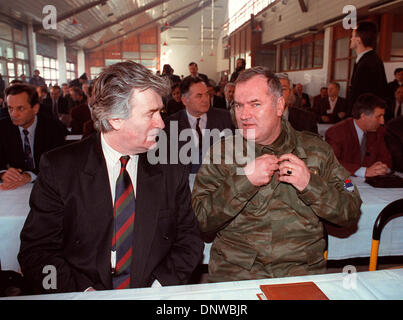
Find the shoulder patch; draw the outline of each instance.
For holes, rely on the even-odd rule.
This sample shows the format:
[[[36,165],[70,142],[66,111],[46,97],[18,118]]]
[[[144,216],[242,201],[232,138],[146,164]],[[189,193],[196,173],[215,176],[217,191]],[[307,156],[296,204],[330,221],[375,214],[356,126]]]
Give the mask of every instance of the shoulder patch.
[[[352,182],[350,181],[352,180],[346,179],[344,182],[344,189],[349,192],[354,192],[354,186]]]

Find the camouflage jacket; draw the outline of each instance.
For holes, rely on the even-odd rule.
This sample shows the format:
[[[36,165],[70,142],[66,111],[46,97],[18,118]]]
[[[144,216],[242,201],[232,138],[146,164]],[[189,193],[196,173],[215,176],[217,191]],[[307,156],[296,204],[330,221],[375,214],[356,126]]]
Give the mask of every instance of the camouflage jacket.
[[[290,184],[278,182],[276,173],[269,184],[259,187],[252,185],[245,175],[239,174],[239,167],[235,164],[227,164],[222,157],[221,163],[213,162],[202,165],[195,179],[192,196],[192,204],[202,232],[216,231],[217,235],[211,248],[209,266],[209,282],[292,276],[325,272],[326,262],[323,255],[326,242],[323,228],[322,219],[338,225],[349,225],[357,222],[360,214],[361,199],[355,186],[347,189],[344,182],[350,175],[338,162],[330,146],[318,136],[312,133],[295,131],[288,122],[283,120],[281,134],[271,146],[255,145],[255,158],[265,154],[274,154],[278,157],[287,153],[293,153],[305,162],[311,174],[308,186],[301,193]],[[220,142],[220,149],[229,141],[230,137]],[[244,149],[247,142],[243,139]],[[211,160],[214,152],[209,155]]]

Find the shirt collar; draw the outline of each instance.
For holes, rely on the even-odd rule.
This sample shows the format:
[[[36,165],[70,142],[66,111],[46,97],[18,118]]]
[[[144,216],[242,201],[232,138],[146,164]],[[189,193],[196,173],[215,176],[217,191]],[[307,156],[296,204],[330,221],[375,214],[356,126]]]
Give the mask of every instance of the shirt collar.
[[[368,52],[373,50],[374,49],[370,49],[368,50],[367,50],[359,54],[356,59],[356,63],[358,63],[361,58],[362,58],[364,54],[368,53]]]
[[[106,162],[112,165],[113,166],[117,164],[121,165],[120,164],[120,158],[123,156],[127,156],[125,155],[120,153],[112,148],[106,141],[104,137],[103,133],[101,133],[101,144],[102,148],[105,158]],[[131,159],[135,159],[134,158],[139,155],[129,155]]]
[[[360,128],[359,127],[356,123],[355,119],[353,119],[353,121],[357,134],[360,144],[361,144],[361,141],[364,134],[364,131]]]
[[[189,110],[186,110],[187,118],[188,116],[189,124],[190,124],[192,128],[196,125],[197,119],[198,118],[193,116],[187,111]],[[207,113],[204,113],[204,114],[200,116],[200,122],[203,127],[207,122]]]
[[[30,133],[28,134],[33,136],[35,132],[37,125],[37,117],[36,115],[34,121],[31,126],[26,129],[26,130]],[[21,126],[19,126],[20,134],[24,134],[23,133],[24,128]]]

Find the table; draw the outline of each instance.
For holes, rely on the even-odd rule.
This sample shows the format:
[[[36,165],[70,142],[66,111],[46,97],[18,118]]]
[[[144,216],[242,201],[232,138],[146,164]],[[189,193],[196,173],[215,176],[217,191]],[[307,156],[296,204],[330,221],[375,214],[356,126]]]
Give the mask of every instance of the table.
[[[45,295],[14,297],[4,298],[0,300],[80,300],[181,300],[258,300],[256,294],[261,292],[259,285],[274,284],[279,284],[312,281],[319,287],[330,300],[403,300],[403,269],[396,269],[392,270],[386,270],[354,273],[349,275],[346,273],[334,273],[318,275],[294,277],[241,281],[164,287],[156,288],[145,288],[121,290],[110,290],[94,292],[87,292],[52,294]]]
[[[20,245],[20,240],[19,235],[29,211],[29,198],[33,185],[31,182],[15,190],[0,190],[0,254],[1,270],[11,270],[18,271],[19,267],[17,256]]]
[[[319,124],[318,122],[317,126],[318,124],[318,133],[324,140],[325,136],[325,132],[328,131],[326,130],[335,124]]]
[[[389,203],[403,197],[403,189],[383,189],[375,188],[365,183],[363,179],[355,177],[351,179],[358,187],[363,203],[361,207],[362,214],[358,224],[357,229],[329,229],[328,250],[328,260],[337,260],[360,257],[369,257],[370,255],[372,232],[373,225],[379,212]],[[18,189],[10,191],[0,191],[0,258],[3,270],[11,270],[18,271],[19,267],[17,259],[20,243],[19,235],[29,210],[28,200],[32,188],[32,184],[28,184]],[[390,256],[403,255],[403,216],[395,219],[386,225],[381,236],[379,251],[379,256]],[[211,243],[205,244],[203,263],[208,265]],[[193,186],[194,179],[194,175],[190,177],[190,185]]]

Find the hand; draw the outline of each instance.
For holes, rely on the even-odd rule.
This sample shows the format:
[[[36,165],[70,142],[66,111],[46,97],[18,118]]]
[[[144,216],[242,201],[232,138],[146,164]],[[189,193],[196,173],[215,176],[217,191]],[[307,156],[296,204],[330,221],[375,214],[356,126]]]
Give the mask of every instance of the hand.
[[[338,115],[339,118],[342,119],[346,116],[346,113],[344,112],[339,112]]]
[[[279,159],[275,156],[266,154],[259,157],[245,166],[244,171],[248,179],[253,185],[258,186],[266,185],[270,182],[275,171],[279,169],[278,163]]]
[[[303,191],[309,183],[310,179],[310,172],[308,168],[304,162],[293,154],[283,154],[279,159],[280,164],[279,166],[280,172],[280,176],[279,180],[282,182],[286,182],[292,185],[299,191]]]
[[[388,166],[380,161],[378,161],[371,166],[367,168],[365,173],[365,177],[372,177],[387,174],[388,170]]]
[[[323,122],[327,123],[331,121],[330,120],[329,116],[323,115],[321,118]]]
[[[20,169],[12,168],[12,167],[3,173],[2,178],[3,182],[15,182],[22,181],[24,178],[22,172],[22,170]]]

